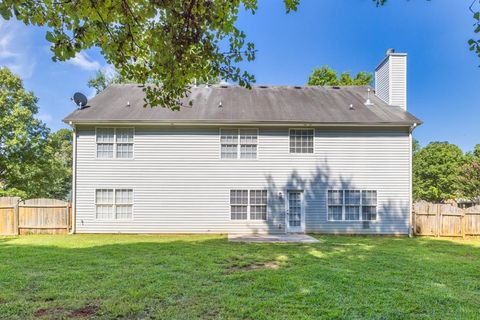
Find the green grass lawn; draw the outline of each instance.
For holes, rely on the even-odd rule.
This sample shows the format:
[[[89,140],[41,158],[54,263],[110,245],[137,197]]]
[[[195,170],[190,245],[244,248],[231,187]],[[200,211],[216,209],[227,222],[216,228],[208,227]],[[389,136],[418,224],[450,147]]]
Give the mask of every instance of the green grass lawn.
[[[0,318],[9,319],[42,318],[126,318],[130,319],[161,318],[193,319],[197,318],[260,319],[303,318],[347,319],[358,318],[391,319],[418,318],[469,319],[480,318],[480,240],[452,241],[446,239],[318,236],[324,242],[317,244],[256,244],[228,243],[225,236],[213,235],[184,236],[126,235],[76,235],[72,236],[40,236],[0,237]]]

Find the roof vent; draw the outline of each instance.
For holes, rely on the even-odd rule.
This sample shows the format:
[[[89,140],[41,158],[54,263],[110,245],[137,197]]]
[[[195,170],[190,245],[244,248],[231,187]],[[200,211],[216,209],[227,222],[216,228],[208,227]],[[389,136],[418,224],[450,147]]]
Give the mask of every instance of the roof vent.
[[[259,88],[268,88],[268,86],[264,85],[260,85]]]
[[[226,85],[221,85],[221,88],[228,88],[230,86]]]
[[[127,100],[127,105],[125,106],[130,107],[131,105],[129,101],[128,101]]]
[[[350,104],[349,106],[349,110],[355,110],[354,106],[352,105],[354,104]]]
[[[302,89],[302,86],[294,86],[295,89]]]
[[[339,86],[332,86],[332,89],[341,89],[341,87]]]
[[[372,101],[371,103],[370,97],[370,93],[371,89],[369,87],[367,90],[367,99],[365,103],[363,104],[366,106],[372,106],[374,105]]]
[[[221,100],[218,105],[218,108],[223,108],[223,105]]]

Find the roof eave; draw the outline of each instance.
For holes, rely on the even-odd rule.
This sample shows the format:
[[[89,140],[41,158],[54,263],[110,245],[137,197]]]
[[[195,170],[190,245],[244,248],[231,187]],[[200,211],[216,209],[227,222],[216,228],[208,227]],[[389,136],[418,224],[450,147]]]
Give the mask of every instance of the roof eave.
[[[245,120],[241,121],[235,120],[190,120],[192,121],[184,120],[123,120],[119,119],[105,120],[75,120],[66,118],[62,121],[67,124],[84,125],[104,125],[108,124],[113,125],[118,124],[141,125],[184,125],[201,126],[224,125],[253,125],[276,126],[288,126],[292,125],[311,126],[341,126],[345,127],[352,126],[367,126],[408,127],[415,125],[420,125],[424,122],[420,121],[416,122],[412,121],[398,122],[318,122],[296,121],[271,121]]]

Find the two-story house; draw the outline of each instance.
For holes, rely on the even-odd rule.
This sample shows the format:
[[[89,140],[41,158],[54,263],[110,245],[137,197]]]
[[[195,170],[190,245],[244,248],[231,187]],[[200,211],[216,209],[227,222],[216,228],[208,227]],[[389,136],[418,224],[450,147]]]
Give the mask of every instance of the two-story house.
[[[421,121],[407,112],[406,71],[406,55],[389,51],[376,70],[375,90],[365,87],[256,86],[250,90],[237,86],[195,86],[179,112],[160,107],[144,109],[144,94],[140,85],[112,85],[92,99],[86,107],[76,110],[65,119],[74,129],[73,225],[76,233],[268,233],[303,232],[381,234],[409,234],[411,217],[411,132]]]

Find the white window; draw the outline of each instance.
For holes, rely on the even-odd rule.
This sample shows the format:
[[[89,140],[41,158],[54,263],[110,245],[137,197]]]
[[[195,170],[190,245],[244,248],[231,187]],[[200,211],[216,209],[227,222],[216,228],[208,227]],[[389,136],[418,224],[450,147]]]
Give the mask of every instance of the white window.
[[[96,131],[97,153],[97,158],[133,158],[134,130],[133,128],[97,128]]]
[[[248,212],[248,190],[231,190],[230,192],[231,220],[246,220],[248,215],[247,210]]]
[[[131,128],[117,128],[116,131],[116,157],[119,158],[133,158],[133,129]]]
[[[377,219],[377,190],[328,190],[327,195],[327,205],[328,211],[327,215],[329,221],[373,221]]]
[[[257,159],[258,129],[220,129],[221,151],[221,159]]]
[[[253,220],[266,220],[267,218],[267,190],[250,190],[250,219]]]
[[[238,129],[221,129],[221,158],[224,159],[236,159],[238,156]]]
[[[267,190],[230,190],[230,196],[231,218],[233,220],[267,220]]]
[[[328,220],[342,220],[343,212],[343,190],[329,190],[328,193]]]
[[[113,189],[96,189],[96,211],[97,219],[112,219],[113,217],[114,202],[113,195]]]
[[[365,220],[376,220],[377,216],[377,192],[374,190],[363,190],[362,193],[362,219]]]
[[[96,134],[97,150],[97,158],[113,158],[114,154],[114,128],[97,128]]]
[[[240,142],[240,158],[243,159],[256,159],[257,157],[257,129],[241,129],[239,130]]]
[[[96,189],[96,213],[97,219],[131,219],[133,212],[133,189]]]
[[[361,195],[360,190],[345,190],[345,220],[360,220]]]
[[[290,147],[290,153],[314,153],[314,129],[289,129]]]

